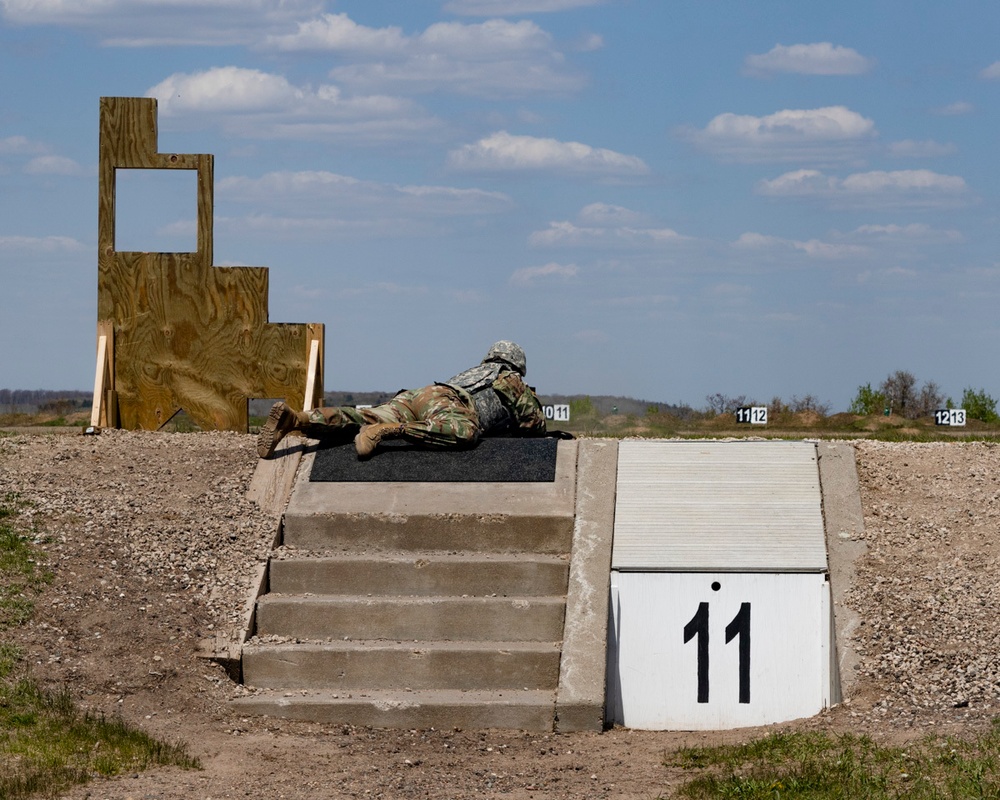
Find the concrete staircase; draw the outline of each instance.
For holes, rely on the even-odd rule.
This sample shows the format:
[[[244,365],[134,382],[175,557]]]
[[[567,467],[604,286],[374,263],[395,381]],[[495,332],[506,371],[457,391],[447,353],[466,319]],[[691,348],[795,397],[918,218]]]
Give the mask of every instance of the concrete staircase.
[[[256,603],[256,634],[242,649],[243,679],[255,692],[235,702],[246,712],[324,722],[403,728],[451,727],[550,730],[557,726],[560,690],[567,704],[563,729],[600,728],[603,711],[603,666],[600,699],[581,699],[569,673],[580,658],[565,653],[567,597],[577,596],[570,577],[577,509],[577,442],[560,442],[555,483],[525,484],[380,484],[310,483],[307,455],[284,516],[283,546],[270,561],[267,592]],[[588,631],[606,606],[586,610]]]

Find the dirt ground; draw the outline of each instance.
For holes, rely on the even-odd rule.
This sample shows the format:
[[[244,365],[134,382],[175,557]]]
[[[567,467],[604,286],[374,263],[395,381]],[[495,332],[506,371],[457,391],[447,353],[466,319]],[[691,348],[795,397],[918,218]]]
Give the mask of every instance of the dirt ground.
[[[0,436],[0,496],[14,491],[30,504],[20,518],[43,547],[54,581],[37,599],[34,621],[12,633],[43,686],[68,687],[81,706],[110,715],[118,714],[163,739],[183,742],[204,764],[201,770],[160,769],[91,783],[68,792],[68,798],[409,798],[666,798],[685,776],[664,765],[664,754],[680,746],[739,741],[775,728],[716,733],[612,731],[566,735],[468,730],[389,731],[240,717],[227,703],[242,691],[220,667],[198,655],[198,642],[237,629],[253,568],[265,559],[277,524],[243,497],[256,464],[253,437],[230,434],[165,434],[109,432],[97,437],[44,434]],[[1000,701],[1000,635],[995,624],[1000,500],[1000,448],[978,443],[894,444],[856,441],[868,553],[858,562],[858,580],[848,599],[863,620],[852,639],[860,664],[846,702],[817,717],[775,727],[851,731],[896,740],[936,733],[962,734],[987,726]]]

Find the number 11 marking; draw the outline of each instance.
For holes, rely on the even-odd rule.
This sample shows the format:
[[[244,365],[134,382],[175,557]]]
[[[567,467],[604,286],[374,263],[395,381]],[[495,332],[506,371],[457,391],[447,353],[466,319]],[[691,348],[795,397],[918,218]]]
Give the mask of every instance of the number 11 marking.
[[[727,645],[734,637],[739,636],[738,654],[739,662],[739,703],[747,705],[750,701],[750,602],[743,602],[739,612],[727,626],[725,630],[725,641]]]
[[[705,703],[709,702],[709,633],[708,626],[709,604],[705,602],[701,602],[695,616],[684,626],[684,644],[697,635],[697,703]]]
[[[697,703],[709,703],[709,602],[701,602],[696,613],[684,627],[684,644],[697,636]],[[738,651],[739,669],[739,703],[747,705],[750,701],[750,626],[751,603],[743,602],[737,614],[725,629],[725,644],[731,642],[734,638],[739,637]]]

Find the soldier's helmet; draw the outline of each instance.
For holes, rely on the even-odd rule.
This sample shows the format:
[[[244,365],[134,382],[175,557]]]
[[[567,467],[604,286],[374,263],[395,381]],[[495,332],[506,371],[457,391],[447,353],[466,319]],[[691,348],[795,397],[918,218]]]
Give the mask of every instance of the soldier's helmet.
[[[506,340],[501,340],[492,345],[482,363],[501,362],[508,364],[522,376],[526,376],[526,358],[524,350],[514,342]]]

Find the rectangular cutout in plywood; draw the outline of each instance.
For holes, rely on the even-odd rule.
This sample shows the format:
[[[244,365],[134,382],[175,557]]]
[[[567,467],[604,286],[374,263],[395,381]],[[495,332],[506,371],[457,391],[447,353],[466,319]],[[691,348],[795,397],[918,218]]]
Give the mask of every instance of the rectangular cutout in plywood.
[[[116,169],[115,174],[115,251],[197,252],[197,172],[191,170],[137,169]]]

